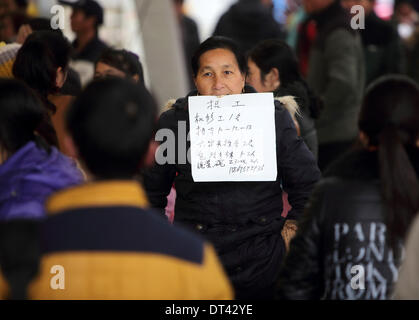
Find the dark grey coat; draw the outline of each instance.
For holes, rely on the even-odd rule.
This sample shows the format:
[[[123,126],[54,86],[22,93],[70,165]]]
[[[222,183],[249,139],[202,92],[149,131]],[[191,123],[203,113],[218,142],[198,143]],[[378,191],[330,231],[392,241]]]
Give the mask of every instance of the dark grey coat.
[[[352,141],[357,135],[357,120],[365,85],[365,76],[364,55],[360,37],[358,33],[350,28],[350,18],[337,1],[322,12],[313,17],[317,23],[317,37],[310,53],[307,83],[314,92],[323,99],[324,107],[316,123],[319,145],[331,143]]]

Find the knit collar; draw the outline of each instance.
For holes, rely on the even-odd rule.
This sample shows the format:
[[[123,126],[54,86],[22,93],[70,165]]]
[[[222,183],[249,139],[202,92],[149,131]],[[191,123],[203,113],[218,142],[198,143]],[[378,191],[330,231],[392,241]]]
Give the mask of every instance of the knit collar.
[[[61,191],[49,198],[46,204],[47,212],[50,215],[69,210],[94,207],[119,206],[148,207],[149,205],[145,191],[138,182],[127,180],[119,180],[117,181],[107,181],[86,183],[86,184]]]

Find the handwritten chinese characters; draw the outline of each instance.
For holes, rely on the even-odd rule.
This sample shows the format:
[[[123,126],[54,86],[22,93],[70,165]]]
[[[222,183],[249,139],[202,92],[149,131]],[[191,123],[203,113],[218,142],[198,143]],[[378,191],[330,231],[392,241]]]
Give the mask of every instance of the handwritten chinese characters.
[[[189,97],[189,109],[192,174],[195,182],[236,181],[275,181],[277,176],[274,102],[272,93],[262,93],[258,94],[249,94],[231,95],[222,97],[206,96]]]

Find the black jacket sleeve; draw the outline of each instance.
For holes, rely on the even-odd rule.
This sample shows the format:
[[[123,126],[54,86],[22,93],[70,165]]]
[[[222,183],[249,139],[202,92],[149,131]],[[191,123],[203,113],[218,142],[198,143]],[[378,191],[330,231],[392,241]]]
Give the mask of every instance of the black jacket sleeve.
[[[321,174],[313,154],[312,153],[301,138],[297,136],[296,128],[288,111],[280,105],[276,104],[276,113],[277,148],[278,170],[279,177],[284,191],[288,192],[288,200],[292,208],[288,214],[286,219],[298,220],[301,215],[312,190],[314,186],[320,178]]]
[[[40,227],[40,222],[29,220],[12,220],[14,221],[0,223],[0,272],[8,284],[9,290],[7,299],[20,300],[27,298],[27,287],[32,279],[35,277],[38,271],[41,252],[39,239]]]
[[[156,162],[153,167],[150,168],[143,171],[143,176],[144,186],[149,200],[152,207],[159,209],[164,216],[164,210],[167,205],[167,199],[176,176],[176,169],[175,164],[168,164],[170,163],[160,164]],[[170,125],[172,110],[170,110],[162,114],[158,122],[157,131],[161,129],[170,129]],[[162,144],[166,142],[168,140],[164,140]]]
[[[325,191],[328,183],[322,180],[316,187],[304,212],[304,214],[298,224],[298,230],[296,236],[291,240],[289,252],[285,259],[279,274],[276,297],[280,299],[299,300],[308,300],[321,299],[324,293],[323,262],[321,254],[322,250],[322,229],[324,218],[323,209]]]

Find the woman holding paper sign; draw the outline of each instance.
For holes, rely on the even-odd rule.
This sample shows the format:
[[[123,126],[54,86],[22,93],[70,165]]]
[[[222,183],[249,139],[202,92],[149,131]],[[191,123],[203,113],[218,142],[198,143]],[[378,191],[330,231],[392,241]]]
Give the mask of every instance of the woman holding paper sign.
[[[222,37],[211,37],[201,44],[192,60],[192,69],[197,90],[190,93],[187,97],[178,99],[171,109],[162,114],[158,123],[158,130],[156,140],[162,141],[161,136],[164,131],[175,134],[175,140],[168,135],[161,146],[167,147],[167,153],[155,154],[157,164],[144,174],[144,182],[151,204],[163,211],[167,203],[167,197],[174,181],[177,192],[174,221],[199,232],[214,244],[233,285],[238,299],[268,299],[273,297],[275,283],[285,251],[285,245],[281,233],[285,222],[281,215],[283,207],[282,198],[282,190],[287,191],[292,209],[287,215],[288,220],[298,220],[314,185],[320,179],[320,172],[313,156],[302,140],[297,137],[297,133],[291,117],[279,102],[275,102],[274,117],[276,146],[271,146],[276,152],[277,180],[267,182],[194,182],[191,165],[187,160],[187,151],[191,146],[186,134],[181,134],[183,126],[190,130],[188,97],[201,95],[218,96],[248,93],[255,93],[254,89],[245,85],[246,71],[246,59],[232,40]],[[163,154],[167,155],[166,162],[161,160]],[[176,153],[171,158],[171,151]]]

